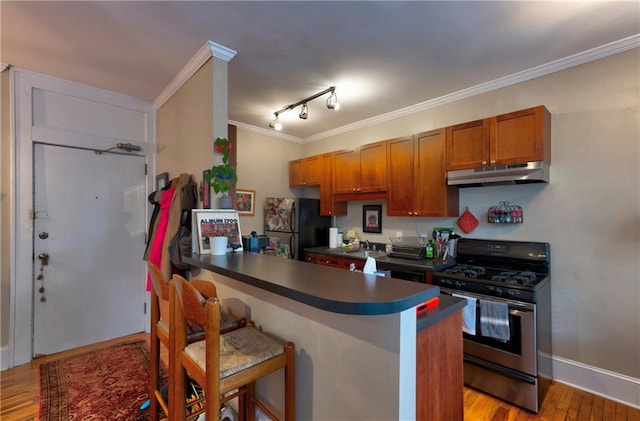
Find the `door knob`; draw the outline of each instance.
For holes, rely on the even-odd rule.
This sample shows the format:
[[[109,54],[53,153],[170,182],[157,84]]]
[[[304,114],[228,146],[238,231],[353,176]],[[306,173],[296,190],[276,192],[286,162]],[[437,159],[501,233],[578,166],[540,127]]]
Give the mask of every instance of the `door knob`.
[[[38,235],[40,239],[47,239],[49,235],[47,232],[40,232]]]

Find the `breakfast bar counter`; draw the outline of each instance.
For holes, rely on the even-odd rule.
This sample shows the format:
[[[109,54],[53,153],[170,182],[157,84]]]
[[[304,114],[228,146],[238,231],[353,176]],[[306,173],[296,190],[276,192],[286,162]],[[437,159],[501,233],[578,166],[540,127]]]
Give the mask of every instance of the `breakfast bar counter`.
[[[224,310],[255,321],[257,326],[273,337],[294,342],[296,346],[296,419],[331,420],[370,420],[439,419],[462,420],[462,339],[460,310],[464,307],[464,300],[439,295],[439,287],[354,272],[261,254],[236,252],[220,256],[195,254],[184,261],[199,269],[192,271],[192,278],[214,280]],[[257,384],[257,393],[275,408],[281,407],[281,376],[275,373]],[[440,305],[416,318],[416,307],[433,297],[441,297]]]

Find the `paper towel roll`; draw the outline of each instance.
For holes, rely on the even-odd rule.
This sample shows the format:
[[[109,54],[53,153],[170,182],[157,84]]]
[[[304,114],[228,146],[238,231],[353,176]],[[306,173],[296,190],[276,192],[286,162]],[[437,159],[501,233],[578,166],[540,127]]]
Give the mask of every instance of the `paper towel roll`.
[[[329,231],[329,248],[336,248],[338,247],[337,240],[338,232],[338,228],[330,228]]]

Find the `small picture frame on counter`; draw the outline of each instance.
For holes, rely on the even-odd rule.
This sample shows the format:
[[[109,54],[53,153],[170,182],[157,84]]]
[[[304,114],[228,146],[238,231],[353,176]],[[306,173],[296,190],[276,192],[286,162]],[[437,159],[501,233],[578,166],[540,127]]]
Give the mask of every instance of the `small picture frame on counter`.
[[[363,232],[374,233],[382,233],[382,205],[363,205]]]

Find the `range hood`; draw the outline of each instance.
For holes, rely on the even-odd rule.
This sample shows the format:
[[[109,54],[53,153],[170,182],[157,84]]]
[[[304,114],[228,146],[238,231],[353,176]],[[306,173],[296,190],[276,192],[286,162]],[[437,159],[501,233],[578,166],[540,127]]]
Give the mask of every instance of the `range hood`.
[[[516,184],[539,183],[549,183],[549,164],[541,161],[518,164],[513,164],[509,165],[450,171],[447,174],[447,184],[451,186],[464,187],[474,187],[490,185],[505,185]]]

